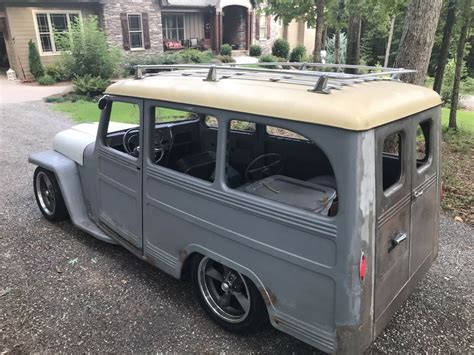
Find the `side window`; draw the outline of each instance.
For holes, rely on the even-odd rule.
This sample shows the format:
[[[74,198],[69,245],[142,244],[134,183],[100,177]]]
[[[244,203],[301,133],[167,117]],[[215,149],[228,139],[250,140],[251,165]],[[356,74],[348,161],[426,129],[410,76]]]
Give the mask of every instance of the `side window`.
[[[216,118],[212,116],[206,116],[205,121],[206,126],[210,128],[218,128],[218,122]]]
[[[431,124],[431,120],[425,120],[418,125],[416,135],[417,133],[416,140],[416,150],[417,168],[424,166],[428,162],[430,155],[430,144]]]
[[[206,122],[214,122],[217,126],[217,119],[213,116],[186,111],[176,110],[157,106],[152,108],[155,119],[155,127],[153,137],[153,146],[150,157],[154,164],[200,179],[210,182],[214,181],[216,161],[217,130],[208,126]]]
[[[113,101],[109,103],[111,106],[111,110],[107,126],[107,130],[106,145],[112,148],[135,157],[139,156],[140,148],[139,150],[140,134],[140,110],[137,104]]]
[[[401,178],[402,156],[402,133],[395,133],[386,137],[384,141],[382,156],[382,165],[383,187],[384,191],[395,185],[399,182]]]
[[[271,126],[268,131],[256,129],[259,125],[252,122],[234,120],[229,126],[227,147],[226,182],[229,187],[237,191],[260,198],[319,214],[332,216],[336,215],[338,202],[336,181],[332,167],[324,152],[311,140],[297,133],[278,127]],[[253,134],[247,134],[250,129]]]
[[[231,120],[230,125],[230,129],[236,131],[255,132],[256,128],[256,124],[252,122],[237,120]]]

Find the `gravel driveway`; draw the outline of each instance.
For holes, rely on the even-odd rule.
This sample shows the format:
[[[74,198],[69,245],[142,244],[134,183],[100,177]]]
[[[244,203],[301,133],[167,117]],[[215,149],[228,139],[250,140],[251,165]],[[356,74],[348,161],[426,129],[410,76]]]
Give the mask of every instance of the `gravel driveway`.
[[[180,282],[142,262],[120,247],[102,243],[76,229],[68,222],[52,224],[42,218],[34,200],[32,185],[33,167],[26,162],[30,152],[51,148],[53,134],[73,124],[64,115],[50,111],[44,102],[29,103],[0,106],[0,324],[0,354],[4,351],[95,352],[224,351],[262,352],[266,353],[311,352],[316,351],[304,343],[271,329],[254,336],[236,336],[222,330],[209,320],[193,299],[189,282]],[[443,218],[441,224],[441,239],[440,254],[437,261],[370,350],[374,353],[385,352],[474,352],[472,333],[473,287],[473,230],[466,225]]]

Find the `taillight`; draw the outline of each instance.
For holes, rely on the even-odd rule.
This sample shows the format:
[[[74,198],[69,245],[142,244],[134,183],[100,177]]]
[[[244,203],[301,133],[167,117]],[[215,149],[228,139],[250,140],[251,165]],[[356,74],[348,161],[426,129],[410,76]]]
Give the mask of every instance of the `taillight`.
[[[361,255],[359,267],[359,273],[360,281],[363,281],[365,277],[366,273],[366,258],[364,253],[361,254]]]

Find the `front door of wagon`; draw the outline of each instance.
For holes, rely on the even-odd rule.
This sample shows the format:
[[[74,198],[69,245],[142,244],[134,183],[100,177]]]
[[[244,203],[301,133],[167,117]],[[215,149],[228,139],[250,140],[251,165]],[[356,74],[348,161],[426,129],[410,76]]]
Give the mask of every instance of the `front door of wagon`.
[[[411,202],[412,223],[410,245],[410,277],[415,273],[434,250],[437,239],[438,208],[439,204],[438,189],[438,181],[439,153],[437,147],[439,147],[439,123],[436,117],[436,113],[432,110],[415,116],[413,120],[412,134],[417,136],[411,139],[416,142],[416,146],[413,152],[412,165],[412,204]]]
[[[138,249],[142,249],[142,158],[141,149],[143,136],[140,123],[143,110],[143,100],[138,100],[121,98],[120,100],[109,100],[106,109],[102,111],[102,115],[97,142],[97,158],[99,201],[99,218],[101,227],[116,237]],[[117,120],[120,124],[115,123]]]
[[[410,204],[411,200],[411,158],[412,144],[410,138],[411,126],[411,120],[402,120],[376,129],[376,156],[377,224],[375,246],[376,250],[375,261],[375,301],[374,316],[376,332],[384,326],[394,309],[392,302],[400,290],[409,279],[409,245],[411,222]]]

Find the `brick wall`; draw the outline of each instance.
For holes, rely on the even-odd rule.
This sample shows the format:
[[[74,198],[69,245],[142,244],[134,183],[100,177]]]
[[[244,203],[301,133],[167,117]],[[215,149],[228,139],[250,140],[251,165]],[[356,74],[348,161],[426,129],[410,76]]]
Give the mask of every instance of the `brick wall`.
[[[159,2],[155,0],[102,0],[103,7],[102,10],[102,25],[106,32],[109,44],[114,45],[122,49],[126,55],[133,53],[134,55],[141,54],[158,54],[163,52],[163,42],[161,20],[161,10],[159,6]],[[120,13],[148,13],[149,25],[150,49],[144,50],[136,50],[132,51],[123,49],[123,44],[122,27],[120,17]]]

